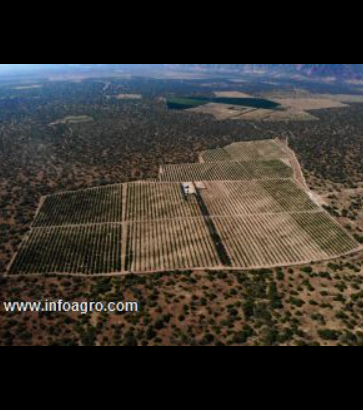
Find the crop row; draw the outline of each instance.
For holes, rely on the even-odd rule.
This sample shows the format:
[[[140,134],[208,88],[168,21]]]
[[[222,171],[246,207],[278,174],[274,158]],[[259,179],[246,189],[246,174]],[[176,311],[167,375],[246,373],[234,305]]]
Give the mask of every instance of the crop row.
[[[263,215],[255,215],[232,217],[212,218],[217,228],[234,267],[247,268],[266,267],[301,263],[324,259],[328,256],[327,255],[293,219],[287,214],[276,214],[274,215],[267,214]]]
[[[217,181],[240,180],[287,179],[293,177],[293,170],[283,162],[278,160],[255,162],[237,162],[215,163],[190,164],[176,165],[171,165],[165,166],[160,174],[160,180],[164,182],[206,181]]]
[[[201,212],[194,196],[186,197],[182,190],[181,184],[177,183],[137,183],[128,185],[127,196],[126,221],[138,221],[164,219],[181,218],[196,217],[201,216]]]
[[[74,274],[103,274],[120,272],[122,268],[121,255],[121,249],[122,229],[120,224],[107,224],[103,225],[72,227],[44,228],[34,228],[31,232],[29,237],[24,243],[14,263],[11,268],[10,274],[61,274],[65,273]]]
[[[177,270],[199,268],[212,268],[220,265],[218,254],[204,219],[202,218],[194,218],[192,219],[178,219],[171,221],[152,221],[144,223],[132,223],[128,225],[126,260],[126,270],[133,272],[144,272],[168,270]]]
[[[326,252],[327,256],[332,257],[350,252],[358,249],[358,243],[346,233],[346,231],[341,227],[325,212],[319,212],[321,213],[308,214],[310,213],[294,214],[293,216],[294,220],[310,235],[311,239],[319,245],[324,252]]]
[[[222,216],[229,216],[251,214],[294,212],[303,212],[307,211],[318,210],[317,206],[309,197],[304,190],[300,188],[291,180],[273,180],[269,181],[219,182],[213,182],[207,183],[207,189],[200,192],[209,210],[209,215]]]
[[[34,224],[35,227],[44,227],[70,225],[75,225],[101,223],[121,222],[122,218],[122,209],[123,185],[112,185],[114,186],[103,187],[59,194],[46,197],[45,201],[36,218]]]
[[[283,150],[276,142],[275,140],[266,140],[264,141],[246,142],[234,143],[222,149],[209,150],[203,153],[202,157],[205,162],[217,162],[232,161],[247,162],[256,160],[261,161],[267,161],[275,159],[282,159],[287,157],[287,155]]]

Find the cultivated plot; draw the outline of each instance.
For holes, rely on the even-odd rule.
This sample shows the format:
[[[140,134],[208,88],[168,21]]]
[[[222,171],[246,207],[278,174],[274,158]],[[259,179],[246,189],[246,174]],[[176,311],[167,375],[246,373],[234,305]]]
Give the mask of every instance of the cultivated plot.
[[[321,208],[313,201],[304,188],[292,180],[272,180],[270,181],[260,181],[259,183],[268,195],[272,197],[277,204],[281,207],[284,212],[306,212],[318,210]]]
[[[232,216],[253,214],[307,212],[321,209],[310,199],[305,191],[292,180],[271,180],[273,181],[215,182],[211,182],[205,183],[207,189],[201,190],[202,197],[209,210],[209,214],[213,216]]]
[[[229,217],[213,217],[212,219],[218,231],[234,267],[243,269],[262,268],[308,263],[321,260],[326,260],[358,249],[357,244],[323,212],[295,214],[280,213],[276,214],[266,214]]]
[[[328,214],[324,212],[318,213],[306,213],[294,214],[292,215],[294,219],[303,230],[308,233],[313,242],[317,243],[326,254],[328,259],[329,258],[333,257],[354,251],[359,249],[359,246],[356,241],[349,236]]]
[[[288,179],[293,177],[293,169],[278,159],[269,161],[237,162],[224,162],[191,164],[173,165],[168,165],[163,167],[160,173],[160,181],[165,182],[206,181],[250,180],[258,179]]]
[[[187,218],[167,221],[160,220],[136,223],[130,223],[127,228],[127,238],[126,263],[125,270],[132,272],[146,272],[176,270],[186,270],[202,268],[215,268],[221,265],[216,248],[204,219],[205,218]]]
[[[202,155],[204,162],[196,164],[168,165],[161,168],[159,180],[123,184],[59,194],[46,197],[38,212],[31,230],[9,270],[9,274],[54,274],[99,275],[202,269],[254,269],[310,263],[342,256],[362,249],[354,239],[323,210],[304,187],[293,177],[299,173],[288,164],[294,162],[293,154],[276,140],[247,143],[236,143],[225,148],[206,152]],[[193,189],[185,190],[182,185],[188,181]]]
[[[133,183],[128,185],[127,193],[126,212],[126,221],[138,221],[181,218],[196,217],[201,216],[201,212],[196,200],[195,196],[186,197],[183,191],[180,183],[155,183]]]
[[[24,243],[11,269],[10,274],[109,274],[120,272],[122,268],[121,249],[122,228],[120,224],[106,224],[89,226],[46,228],[36,228],[32,230],[29,237]]]
[[[111,186],[84,190],[73,192],[59,194],[46,197],[45,201],[38,214],[34,222],[35,227],[57,226],[102,223],[117,222],[121,222],[122,216],[123,185],[116,185]]]
[[[245,161],[261,160],[265,161],[282,159],[280,160],[288,159],[289,155],[285,151],[281,145],[275,140],[265,140],[262,141],[234,143],[224,148],[213,150],[209,150],[203,153],[201,157],[204,162],[213,162],[236,161],[242,162]]]

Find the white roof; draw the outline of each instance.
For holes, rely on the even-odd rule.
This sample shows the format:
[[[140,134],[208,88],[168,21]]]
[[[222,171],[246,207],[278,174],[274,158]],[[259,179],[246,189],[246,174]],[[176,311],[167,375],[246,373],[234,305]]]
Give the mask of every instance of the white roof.
[[[189,194],[195,194],[196,192],[196,188],[193,182],[185,182],[181,184],[183,185],[182,186],[184,191]]]

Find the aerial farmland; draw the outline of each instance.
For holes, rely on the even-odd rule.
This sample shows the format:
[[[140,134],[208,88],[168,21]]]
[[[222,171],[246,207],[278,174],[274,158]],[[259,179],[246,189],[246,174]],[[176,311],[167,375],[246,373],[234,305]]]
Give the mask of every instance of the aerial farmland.
[[[57,194],[42,198],[32,227],[24,239],[23,244],[9,267],[9,275],[124,275],[129,273],[140,274],[168,271],[203,270],[247,270],[308,264],[332,259],[359,251],[361,247],[319,204],[301,181],[295,157],[284,141],[274,139],[239,143],[201,153],[199,163],[161,166],[158,180],[142,181]]]
[[[0,64],[0,346],[363,346],[363,64]]]

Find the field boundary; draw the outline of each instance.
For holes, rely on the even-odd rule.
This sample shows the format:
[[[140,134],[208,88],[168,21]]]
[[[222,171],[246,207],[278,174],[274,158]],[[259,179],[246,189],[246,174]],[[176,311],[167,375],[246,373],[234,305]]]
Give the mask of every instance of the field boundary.
[[[195,268],[191,267],[189,268],[166,270],[135,271],[127,271],[123,270],[112,273],[84,274],[80,273],[81,274],[64,273],[60,272],[47,274],[41,273],[17,274],[11,275],[8,273],[3,276],[7,277],[11,277],[15,276],[20,277],[55,277],[59,276],[64,277],[75,277],[88,278],[93,277],[117,277],[137,275],[147,275],[161,273],[183,273],[191,271],[200,272],[217,272],[221,271],[232,272],[255,272],[261,270],[268,269],[294,267],[302,267],[314,265],[325,262],[333,262],[344,257],[363,253],[363,246],[360,246],[360,248],[349,252],[332,257],[321,259],[317,261],[309,261],[298,263],[280,264],[272,265],[268,267],[264,266],[248,267],[250,268],[240,267],[227,267],[223,266],[217,267]]]

